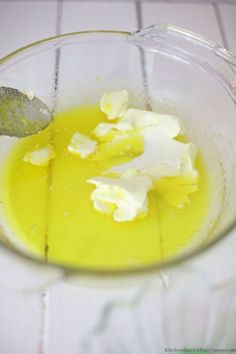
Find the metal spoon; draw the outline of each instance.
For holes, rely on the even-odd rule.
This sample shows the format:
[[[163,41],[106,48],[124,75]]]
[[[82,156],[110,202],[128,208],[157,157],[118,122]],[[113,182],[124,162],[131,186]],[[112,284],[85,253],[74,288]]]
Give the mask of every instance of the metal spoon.
[[[48,107],[39,99],[37,97],[25,94],[16,89],[8,87],[0,87],[0,135],[3,135],[19,137],[23,137],[34,134],[46,128],[50,124],[52,117],[51,113]]]

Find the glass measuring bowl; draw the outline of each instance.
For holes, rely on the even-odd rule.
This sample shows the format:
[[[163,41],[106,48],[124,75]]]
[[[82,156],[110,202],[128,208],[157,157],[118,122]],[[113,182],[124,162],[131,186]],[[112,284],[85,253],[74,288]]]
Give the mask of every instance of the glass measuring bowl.
[[[236,192],[235,168],[236,164],[235,151],[236,147],[235,136],[236,124],[235,117],[236,58],[229,51],[194,34],[169,25],[157,25],[132,34],[125,32],[96,31],[68,34],[40,41],[14,52],[0,61],[0,85],[12,87],[25,91],[32,91],[55,112],[75,105],[96,103],[104,92],[126,88],[131,92],[131,105],[142,108],[147,107],[160,112],[177,114],[183,120],[191,140],[201,147],[216,182],[211,210],[198,240],[181,255],[162,264],[154,264],[149,267],[119,272],[69,268],[62,265],[50,265],[33,258],[11,233],[2,216],[0,221],[2,226],[0,256],[1,267],[0,280],[4,285],[20,289],[40,287],[62,276],[73,276],[78,282],[101,287],[105,284],[112,288],[116,283],[125,287],[133,283],[137,285],[148,282],[143,291],[139,292],[130,300],[130,304],[143,304],[134,308],[137,313],[152,311],[158,302],[161,315],[156,315],[153,323],[161,334],[157,344],[154,344],[154,337],[148,338],[149,354],[158,346],[173,345],[201,344],[204,331],[199,329],[208,317],[205,310],[210,299],[214,298],[218,299],[218,290],[195,271],[186,270],[185,263],[197,258],[232,231],[235,225],[235,212],[234,207]],[[182,335],[178,330],[178,322],[171,327],[169,315],[173,313],[173,303],[175,310],[179,308],[178,304],[188,304],[187,299],[191,299],[194,305],[184,309],[182,319],[185,324]],[[104,334],[107,339],[107,345],[112,347],[112,340],[118,340],[114,332],[107,334],[106,328],[88,346],[89,350],[103,350]],[[1,149],[0,160],[2,164],[16,140],[1,136],[0,143]],[[195,326],[188,326],[191,312],[194,307],[199,309],[199,316]],[[223,287],[224,278],[220,286],[230,298],[235,283]],[[141,317],[142,332],[149,331],[148,318]],[[132,341],[125,344],[136,354],[139,349],[132,345],[136,340],[134,336]],[[211,327],[212,332],[216,327],[219,334],[219,326]],[[18,272],[17,282],[15,276],[16,268]],[[125,322],[127,312],[122,317]],[[204,237],[210,232],[210,237]],[[115,312],[111,312],[110,319]],[[131,320],[130,327],[134,325]]]

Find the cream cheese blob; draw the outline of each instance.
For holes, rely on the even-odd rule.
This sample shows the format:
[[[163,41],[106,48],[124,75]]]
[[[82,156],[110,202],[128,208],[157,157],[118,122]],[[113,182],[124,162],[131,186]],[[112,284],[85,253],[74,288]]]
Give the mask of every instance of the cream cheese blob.
[[[129,97],[129,92],[126,90],[123,90],[119,91],[115,91],[107,93],[104,93],[100,101],[100,110],[106,114],[108,119],[114,119],[122,116],[128,105]]]
[[[50,145],[46,145],[48,146],[42,147],[42,148],[27,152],[24,157],[22,161],[27,162],[37,166],[45,166],[49,164],[50,160],[54,158],[55,157],[55,153],[52,146]]]
[[[71,139],[70,143],[67,148],[69,152],[73,153],[71,154],[76,154],[80,156],[81,158],[85,158],[90,155],[95,151],[97,146],[97,142],[91,139],[87,136],[78,132],[75,132],[71,138]]]
[[[95,185],[96,189],[91,193],[91,197],[95,209],[102,213],[111,214],[116,222],[131,221],[139,216],[143,216],[147,213],[148,207],[148,200],[147,196],[148,192],[152,187],[152,181],[146,176],[136,176],[130,179],[118,179],[103,177],[94,177],[87,180],[90,183]]]
[[[191,143],[185,144],[171,138],[167,126],[166,129],[155,127],[150,127],[143,130],[144,140],[144,152],[139,156],[126,163],[113,167],[110,171],[117,172],[121,175],[130,169],[135,170],[137,175],[145,175],[154,180],[158,179],[162,177],[181,176],[196,178],[197,176],[197,172],[194,165],[196,154],[196,147]]]

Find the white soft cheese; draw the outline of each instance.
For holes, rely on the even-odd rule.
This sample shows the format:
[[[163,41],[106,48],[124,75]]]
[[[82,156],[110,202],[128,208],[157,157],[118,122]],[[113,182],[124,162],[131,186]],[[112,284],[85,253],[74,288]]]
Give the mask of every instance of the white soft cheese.
[[[70,143],[67,148],[69,149],[67,150],[73,154],[79,155],[81,158],[85,158],[91,154],[95,151],[97,146],[97,142],[91,139],[87,136],[78,132],[74,133],[71,139]]]
[[[119,121],[121,122],[115,123],[117,124],[107,123],[102,123],[98,124],[96,128],[93,130],[93,134],[98,138],[108,135],[111,132],[126,132],[134,130],[134,129],[131,123],[127,121],[128,122]]]
[[[40,166],[44,166],[48,165],[49,161],[55,157],[55,153],[52,146],[50,145],[47,146],[36,150],[31,151],[26,153],[23,159],[24,162],[28,162],[34,165]]]
[[[108,119],[114,119],[122,116],[127,108],[129,99],[129,92],[126,90],[123,90],[119,91],[115,91],[107,93],[104,93],[100,101],[100,109],[107,115]]]
[[[193,143],[184,144],[186,145],[186,151],[183,157],[182,158],[181,175],[188,177],[197,178],[198,176],[198,172],[195,167],[195,162],[197,154],[197,150],[195,145]]]
[[[174,176],[187,175],[193,177],[197,177],[197,172],[194,166],[196,151],[193,144],[185,144],[172,139],[165,131],[159,129],[159,127],[150,127],[143,130],[144,138],[144,150],[143,154],[126,163],[113,167],[110,171],[117,172],[121,175],[125,174],[129,169],[135,170],[137,175],[144,175],[149,176],[153,181],[161,177]]]
[[[136,176],[130,179],[111,178],[101,177],[92,177],[86,181],[95,185],[96,189],[91,193],[91,197],[95,209],[102,213],[113,214],[114,220],[118,222],[131,221],[135,219],[138,215],[147,213],[148,203],[147,193],[152,187],[152,181],[146,176]]]
[[[142,130],[149,127],[158,127],[160,131],[164,133],[173,138],[183,133],[183,128],[180,123],[177,117],[173,116],[174,115],[160,114],[155,112],[138,109],[130,108],[125,111],[125,112],[122,118],[122,122],[128,124],[128,123],[132,125],[133,129],[137,129]]]
[[[160,131],[161,131],[170,137],[173,138],[183,133],[183,128],[180,123],[177,117],[171,115],[163,114],[159,114],[154,112],[137,109],[129,108],[124,113],[121,119],[115,124],[105,123],[101,123],[94,129],[93,133],[99,138],[104,136],[112,132],[126,132],[134,130],[142,130],[149,127],[158,127]]]

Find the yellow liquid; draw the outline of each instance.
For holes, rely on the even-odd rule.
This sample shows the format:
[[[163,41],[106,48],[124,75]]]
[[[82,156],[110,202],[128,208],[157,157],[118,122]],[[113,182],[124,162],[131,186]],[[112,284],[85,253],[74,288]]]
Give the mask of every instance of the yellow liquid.
[[[123,223],[117,223],[111,217],[97,212],[93,207],[90,195],[94,187],[86,182],[89,177],[98,176],[104,171],[115,165],[128,161],[128,157],[97,159],[93,160],[83,159],[68,152],[67,147],[73,134],[77,131],[89,135],[99,122],[106,121],[105,115],[96,107],[82,107],[61,113],[56,116],[52,125],[46,130],[34,136],[20,140],[16,147],[7,160],[3,182],[5,214],[11,229],[20,241],[30,250],[48,261],[84,267],[109,268],[117,269],[151,264],[175,255],[189,245],[195,234],[202,226],[207,214],[210,198],[210,187],[208,175],[203,163],[198,158],[197,167],[200,175],[199,180],[199,190],[190,196],[190,203],[183,208],[179,209],[168,205],[158,197],[157,191],[149,192],[149,212],[145,218]],[[24,156],[27,152],[44,146],[52,143],[57,156],[45,167],[40,167],[22,161]],[[139,144],[138,140],[132,144]]]

